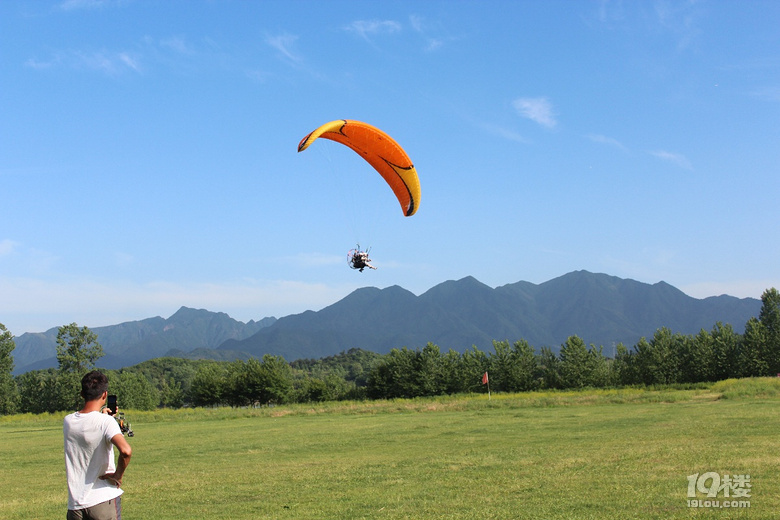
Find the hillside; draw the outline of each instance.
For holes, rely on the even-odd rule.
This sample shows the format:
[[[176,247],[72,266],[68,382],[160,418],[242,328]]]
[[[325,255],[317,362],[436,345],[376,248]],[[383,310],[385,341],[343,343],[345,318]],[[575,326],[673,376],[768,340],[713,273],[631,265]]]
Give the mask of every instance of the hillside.
[[[702,329],[710,330],[717,322],[730,324],[740,333],[749,318],[758,314],[762,305],[760,299],[725,296],[695,299],[664,282],[650,284],[584,271],[576,271],[537,285],[524,281],[492,288],[471,277],[441,283],[419,296],[396,285],[382,289],[371,287],[358,289],[341,300],[316,312],[310,311],[277,319],[268,318],[243,324],[225,314],[183,307],[167,320],[159,317],[94,329],[106,353],[99,366],[116,368],[167,355],[226,360],[267,354],[280,355],[289,361],[304,358],[322,358],[352,348],[384,353],[393,348],[418,348],[431,341],[444,350],[452,349],[460,351],[474,346],[489,351],[493,340],[526,340],[534,347],[550,346],[554,351],[571,335],[578,335],[588,343],[605,346],[605,354],[611,355],[613,346],[621,342],[630,347],[662,327],[684,334],[696,334]],[[15,373],[56,366],[56,327],[44,333],[23,335],[15,339]]]
[[[749,318],[758,315],[762,303],[757,299],[722,296],[696,300],[663,281],[653,285],[579,270],[538,285],[520,282],[493,289],[471,277],[439,284],[418,297],[396,285],[385,289],[367,288],[357,290],[340,301],[317,312],[307,312],[282,318],[271,326],[246,339],[227,341],[219,348],[246,352],[254,356],[266,354],[282,355],[289,360],[305,357],[317,358],[351,348],[358,348],[384,353],[395,347],[421,348],[428,342],[436,343],[442,350],[451,349],[461,351],[475,345],[482,350],[490,350],[493,340],[526,340],[534,347],[550,346],[555,350],[571,335],[578,335],[587,342],[607,347],[605,353],[610,354],[610,347],[619,343],[632,346],[643,337],[651,337],[658,328],[667,327],[682,334],[696,334],[703,328],[709,330],[718,322],[729,323],[740,333]]]
[[[98,335],[98,340],[103,347],[105,355],[100,361],[100,367],[119,368],[136,364],[145,360],[164,356],[170,352],[185,354],[202,349],[214,349],[229,339],[245,339],[264,327],[271,325],[277,319],[269,318],[245,323],[234,320],[226,314],[182,307],[168,319],[157,317],[91,329]],[[56,327],[42,333],[27,333],[15,338],[16,347],[13,352],[16,374],[36,369],[56,367],[56,339],[58,331]]]

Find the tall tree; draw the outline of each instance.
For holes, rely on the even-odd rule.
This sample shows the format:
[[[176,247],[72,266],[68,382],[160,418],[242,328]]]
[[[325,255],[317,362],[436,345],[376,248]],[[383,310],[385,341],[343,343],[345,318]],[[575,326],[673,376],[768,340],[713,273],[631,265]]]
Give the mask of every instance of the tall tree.
[[[514,392],[531,390],[536,384],[535,375],[537,363],[534,349],[525,340],[517,341],[511,346],[508,341],[493,341],[494,353],[490,353],[490,378],[495,390]]]
[[[108,375],[109,379],[109,389],[111,394],[117,394],[120,408],[138,410],[154,410],[160,402],[159,392],[145,376],[139,372],[127,370],[121,370],[119,371],[113,371]]]
[[[776,288],[766,289],[761,298],[763,303],[759,316],[759,320],[764,332],[765,343],[764,347],[765,361],[770,375],[773,376],[780,373],[780,293]]]
[[[85,326],[80,329],[76,323],[59,327],[56,340],[57,346],[57,357],[59,365],[59,374],[57,380],[57,410],[71,410],[78,409],[81,404],[80,389],[80,380],[86,372],[95,368],[96,361],[104,355],[103,347],[97,342],[97,335]]]
[[[489,359],[486,353],[480,351],[477,347],[472,345],[472,347],[464,351],[461,357],[461,376],[464,382],[466,391],[478,393],[484,392],[484,387],[482,384],[483,373],[489,369]]]
[[[14,366],[12,352],[15,347],[13,336],[1,322],[0,325],[0,415],[5,414],[11,414],[15,412],[17,403],[17,398],[16,385],[13,378],[12,373]]]
[[[368,393],[372,398],[408,398],[420,396],[419,382],[417,374],[419,350],[414,350],[404,347],[400,349],[394,348],[384,356],[382,360],[374,366],[369,377],[367,385]]]
[[[693,383],[709,381],[713,381],[716,363],[718,361],[715,356],[714,338],[711,333],[703,329],[695,336],[687,338],[687,340],[682,343],[683,349],[680,353],[681,371],[681,382]]]
[[[462,361],[461,354],[455,350],[449,349],[445,355],[441,358],[441,368],[444,381],[444,392],[448,394],[454,394],[464,392],[469,388],[468,377],[465,373]]]
[[[97,335],[85,326],[80,329],[76,323],[59,327],[56,340],[57,346],[57,358],[61,372],[77,373],[79,377],[90,370],[94,369],[96,361],[104,355],[103,347],[97,342]]]
[[[739,364],[741,371],[741,376],[774,376],[780,373],[780,293],[776,288],[766,289],[761,298],[763,304],[758,317],[751,317],[746,324],[739,357]]]
[[[628,385],[640,383],[640,378],[637,371],[636,362],[634,351],[629,350],[623,343],[619,343],[616,347],[615,359],[611,365],[611,376],[610,383],[616,385]]]
[[[443,394],[445,389],[442,356],[438,346],[429,342],[422,350],[416,352],[415,361],[415,370],[417,382],[417,395],[422,396],[430,396]]]
[[[508,376],[511,369],[511,349],[509,341],[499,341],[493,340],[493,352],[489,354],[490,365],[488,371],[492,389],[495,391],[514,391],[507,383]]]
[[[540,386],[545,389],[556,389],[561,388],[561,375],[559,367],[560,363],[558,356],[547,346],[543,346],[539,354],[537,370],[537,378],[540,382]]]
[[[225,380],[227,376],[228,371],[224,363],[210,362],[200,366],[195,374],[191,383],[191,395],[192,401],[195,406],[215,406],[220,404],[226,399],[228,391]]]
[[[635,347],[635,361],[641,383],[649,385],[654,384],[672,384],[680,382],[682,375],[680,355],[685,349],[684,342],[688,340],[680,333],[673,333],[670,329],[663,327],[655,332],[651,341],[647,342],[645,338],[641,338],[639,342]]]
[[[570,336],[562,346],[559,354],[560,362],[560,370],[561,380],[564,388],[581,388],[590,385],[590,374],[591,370],[589,360],[589,353],[584,341],[576,336]]]
[[[713,328],[711,334],[713,341],[712,381],[717,381],[735,377],[739,377],[741,370],[739,366],[739,356],[743,340],[741,335],[734,331],[731,325],[718,322]]]
[[[276,404],[283,404],[289,402],[292,396],[293,386],[292,369],[283,357],[266,354],[261,361],[253,357],[246,362],[238,360],[230,364],[228,373],[229,403],[233,406]]]
[[[588,349],[588,385],[595,387],[605,387],[609,382],[609,367],[607,359],[603,353],[603,347],[591,344]]]
[[[290,366],[282,356],[274,356],[269,354],[265,354],[262,359],[261,369],[258,375],[261,382],[262,391],[257,396],[259,404],[283,404],[289,402],[293,390],[292,377],[292,371]]]
[[[17,377],[16,379],[19,395],[19,411],[23,413],[52,413],[67,408],[63,408],[62,400],[59,396],[59,377],[56,369],[48,369],[44,370],[29,371]]]
[[[759,377],[768,376],[770,372],[766,361],[767,357],[765,347],[767,340],[765,329],[759,319],[755,317],[751,317],[746,324],[739,356],[740,377]]]
[[[522,340],[514,342],[511,356],[513,369],[509,378],[509,383],[514,387],[515,391],[527,391],[535,389],[539,383],[535,378],[536,371],[538,366],[537,357],[534,348],[525,340]]]

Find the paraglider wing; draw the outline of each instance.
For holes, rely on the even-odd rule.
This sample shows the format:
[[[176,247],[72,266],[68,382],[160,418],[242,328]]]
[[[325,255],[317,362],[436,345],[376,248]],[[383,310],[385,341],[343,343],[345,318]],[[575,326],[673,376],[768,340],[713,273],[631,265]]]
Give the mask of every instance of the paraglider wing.
[[[298,152],[305,150],[313,141],[320,137],[346,145],[360,155],[376,170],[381,174],[399,201],[405,216],[411,216],[418,210],[420,196],[420,183],[415,167],[406,153],[390,136],[371,125],[353,120],[337,120],[322,125],[301,140],[298,147]]]

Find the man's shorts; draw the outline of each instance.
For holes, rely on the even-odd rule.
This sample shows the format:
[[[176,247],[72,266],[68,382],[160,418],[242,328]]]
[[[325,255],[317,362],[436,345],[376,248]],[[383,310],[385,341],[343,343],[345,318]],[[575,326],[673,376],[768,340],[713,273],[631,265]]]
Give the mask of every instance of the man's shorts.
[[[85,509],[68,510],[67,515],[67,520],[121,520],[121,496]]]

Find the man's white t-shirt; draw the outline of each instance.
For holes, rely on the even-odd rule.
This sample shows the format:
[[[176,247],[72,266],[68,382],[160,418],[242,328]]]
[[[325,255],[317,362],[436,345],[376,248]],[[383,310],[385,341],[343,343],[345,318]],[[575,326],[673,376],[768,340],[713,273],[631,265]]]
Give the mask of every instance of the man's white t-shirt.
[[[111,440],[116,434],[121,434],[121,430],[116,420],[109,415],[97,411],[84,414],[79,411],[66,416],[64,420],[64,444],[66,471],[68,486],[68,510],[88,508],[119,496],[124,492],[109,481],[99,479],[103,474],[115,472],[114,452]]]

